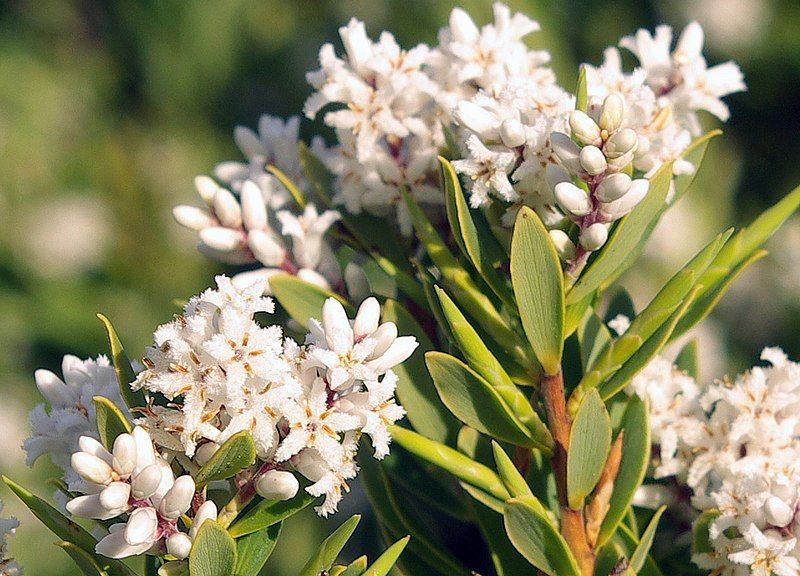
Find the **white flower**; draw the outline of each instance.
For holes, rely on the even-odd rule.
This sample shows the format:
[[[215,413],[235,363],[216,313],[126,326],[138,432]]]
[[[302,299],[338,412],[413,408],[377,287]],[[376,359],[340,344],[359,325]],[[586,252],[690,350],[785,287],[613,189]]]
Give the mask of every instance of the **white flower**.
[[[20,524],[18,520],[13,518],[0,518],[0,575],[5,576],[22,576],[23,572],[17,562],[12,558],[8,557],[7,540],[8,535],[13,535]],[[2,512],[3,506],[2,500],[0,503],[0,513]]]
[[[750,573],[755,576],[795,576],[800,572],[800,563],[795,557],[788,555],[796,546],[796,538],[785,539],[777,534],[766,534],[760,531],[755,524],[751,524],[745,533],[746,538],[752,547],[729,555],[728,559],[737,564],[745,565],[750,567]]]
[[[381,459],[389,453],[389,444],[391,439],[386,426],[401,419],[405,414],[405,410],[395,403],[394,395],[398,377],[391,370],[386,372],[382,379],[365,382],[366,391],[352,393],[340,401],[340,406],[347,404],[349,412],[358,416],[362,420],[361,427],[364,433],[369,435],[373,445],[375,458]]]
[[[79,479],[70,466],[70,455],[78,449],[78,441],[81,436],[98,437],[93,396],[102,396],[112,401],[123,413],[127,413],[127,407],[122,399],[114,369],[105,356],[98,356],[96,360],[83,360],[71,355],[63,357],[62,366],[63,380],[49,370],[36,370],[35,377],[37,387],[49,404],[49,412],[45,404],[39,404],[30,412],[29,419],[33,434],[23,442],[23,448],[27,454],[27,463],[30,467],[41,456],[47,454],[53,463],[64,471],[64,477],[69,489],[74,489]]]

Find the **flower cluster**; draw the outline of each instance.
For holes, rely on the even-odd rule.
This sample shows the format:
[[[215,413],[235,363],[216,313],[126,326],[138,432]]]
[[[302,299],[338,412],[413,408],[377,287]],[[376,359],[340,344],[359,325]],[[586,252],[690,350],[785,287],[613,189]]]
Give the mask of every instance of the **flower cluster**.
[[[22,576],[23,572],[17,562],[12,558],[8,557],[7,542],[7,538],[9,534],[13,535],[15,531],[19,526],[19,521],[15,518],[0,518],[0,575],[5,576]],[[2,512],[3,506],[2,500],[0,503],[0,512]]]
[[[789,361],[780,349],[766,348],[761,357],[772,365],[754,368],[732,380],[717,381],[701,391],[693,380],[662,359],[657,360],[633,380],[632,389],[650,400],[652,441],[660,446],[661,461],[655,476],[675,475],[692,489],[692,505],[700,511],[717,511],[709,532],[713,551],[694,555],[693,559],[702,568],[721,574],[795,575],[800,573],[800,549],[797,545],[800,527],[797,515],[800,497],[800,365]]]
[[[49,412],[44,404],[37,405],[28,415],[33,434],[23,442],[23,447],[27,456],[27,463],[30,467],[41,456],[47,454],[55,465],[65,472],[64,480],[70,490],[75,490],[80,480],[70,465],[70,455],[78,449],[79,440],[83,435],[98,439],[94,396],[102,396],[114,402],[124,412],[125,405],[121,397],[114,369],[104,355],[94,359],[83,360],[71,355],[63,357],[62,368],[63,380],[51,371],[40,369],[34,374],[37,387],[49,405]]]
[[[250,431],[268,479],[255,483],[264,493],[274,493],[276,483],[284,500],[293,496],[299,485],[272,471],[296,471],[313,483],[306,489],[311,495],[327,497],[318,510],[323,515],[334,512],[347,481],[356,475],[355,451],[361,432],[371,437],[377,459],[388,453],[389,436],[386,426],[405,415],[393,399],[397,378],[390,368],[404,361],[418,345],[413,337],[398,337],[397,328],[392,322],[379,323],[380,307],[374,297],[363,302],[354,320],[349,320],[341,303],[329,298],[323,307],[322,321],[309,320],[310,331],[303,346],[284,336],[279,326],[264,327],[252,318],[259,312],[272,312],[274,303],[263,295],[264,280],[239,289],[224,275],[217,278],[217,289],[210,289],[189,301],[183,315],[155,331],[155,345],[148,349],[142,370],[133,386],[166,396],[170,406],[149,405],[140,423],[149,429],[158,445],[193,456],[205,446],[219,444],[238,431]]]

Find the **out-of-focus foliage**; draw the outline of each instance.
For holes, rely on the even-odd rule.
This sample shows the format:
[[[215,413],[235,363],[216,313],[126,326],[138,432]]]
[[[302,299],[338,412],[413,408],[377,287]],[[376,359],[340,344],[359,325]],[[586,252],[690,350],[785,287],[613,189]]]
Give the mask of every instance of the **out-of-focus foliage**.
[[[366,21],[371,35],[390,27],[404,46],[432,41],[454,3],[429,0],[280,2],[276,0],[140,1],[17,0],[0,6],[0,390],[0,431],[6,448],[0,452],[0,471],[25,480],[47,476],[46,462],[27,472],[19,445],[27,433],[26,412],[37,402],[31,374],[36,367],[56,368],[66,351],[85,357],[106,351],[105,331],[94,315],[101,310],[115,323],[131,357],[139,356],[153,329],[176,310],[174,301],[207,287],[217,269],[194,250],[191,235],[172,223],[170,207],[193,197],[192,176],[209,170],[218,159],[239,158],[231,137],[234,124],[255,125],[261,111],[285,116],[299,112],[308,91],[303,74],[315,65],[318,48],[325,41],[337,41],[336,29],[354,15]],[[725,224],[741,224],[785,194],[800,177],[800,116],[793,112],[800,103],[800,5],[791,0],[675,0],[664,2],[544,0],[508,2],[542,22],[543,32],[533,35],[537,45],[549,47],[564,86],[577,61],[600,62],[603,48],[638,27],[664,21],[678,26],[695,17],[705,26],[710,60],[735,58],[745,71],[749,92],[731,97],[732,116],[725,138],[713,142],[695,187],[657,228],[643,264],[624,279],[646,303],[675,266]],[[800,313],[800,222],[788,225],[771,244],[773,255],[742,277],[719,310],[701,327],[704,372],[709,375],[751,364],[762,344],[781,344],[791,357],[800,354],[800,342],[794,329]],[[11,550],[31,574],[75,574],[68,557],[51,546],[52,538],[9,497],[7,507],[24,521]],[[275,574],[296,572],[329,528],[305,512],[283,529],[291,545],[279,547],[269,564]],[[490,0],[458,2],[479,20],[489,18]],[[345,518],[365,501],[352,497],[340,516]],[[306,122],[304,135],[320,130]],[[367,551],[362,541],[353,548]]]

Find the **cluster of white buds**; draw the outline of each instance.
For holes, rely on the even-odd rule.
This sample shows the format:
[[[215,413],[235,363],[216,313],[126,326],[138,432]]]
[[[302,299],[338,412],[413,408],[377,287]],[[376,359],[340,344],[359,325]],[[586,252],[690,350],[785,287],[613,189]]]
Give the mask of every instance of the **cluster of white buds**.
[[[418,344],[413,336],[399,336],[395,323],[380,323],[380,306],[374,297],[363,301],[354,320],[349,319],[342,304],[331,297],[323,306],[322,321],[309,320],[309,332],[302,346],[283,336],[280,326],[262,326],[253,318],[257,312],[273,312],[273,301],[263,296],[263,279],[243,289],[233,285],[228,278],[219,276],[215,288],[189,300],[183,315],[159,328],[134,387],[165,395],[170,402],[167,407],[154,405],[145,410],[141,424],[149,429],[158,444],[202,460],[233,434],[246,429],[253,438],[262,465],[254,481],[256,491],[267,499],[290,499],[300,487],[293,473],[299,473],[313,483],[305,489],[314,496],[326,495],[324,503],[316,509],[321,515],[333,512],[347,487],[346,481],[358,473],[355,458],[358,438],[363,434],[370,436],[377,459],[388,454],[390,439],[386,426],[403,417],[405,411],[393,401],[397,377],[390,369],[408,358]]]
[[[248,285],[255,277],[268,278],[274,274],[283,272],[295,275],[309,282],[329,289],[341,279],[339,268],[332,251],[325,239],[326,232],[339,218],[339,212],[329,210],[319,214],[315,206],[309,203],[299,216],[289,209],[285,191],[277,196],[271,183],[266,188],[249,179],[240,182],[238,195],[230,189],[220,186],[208,176],[200,176],[195,179],[196,188],[206,205],[205,209],[193,206],[180,205],[173,209],[174,218],[182,225],[198,232],[200,239],[199,249],[208,256],[228,264],[237,265],[260,263],[264,268],[240,273],[234,281]]]
[[[124,433],[116,437],[111,453],[92,437],[81,437],[80,450],[71,455],[72,468],[84,480],[83,494],[67,502],[67,510],[76,516],[100,520],[107,520],[128,514],[126,522],[112,525],[107,536],[100,540],[95,548],[98,553],[111,558],[121,558],[149,552],[157,554],[166,552],[180,559],[187,557],[191,548],[193,535],[206,518],[216,519],[216,508],[212,502],[207,502],[199,522],[196,514],[189,535],[179,529],[179,519],[190,510],[196,493],[195,483],[190,475],[175,476],[169,463],[155,451],[151,437],[143,428],[136,426],[130,434]]]
[[[570,220],[578,226],[578,248],[567,242],[566,234],[559,230],[552,231],[551,235],[564,256],[575,265],[580,265],[589,253],[603,247],[608,237],[608,227],[610,223],[629,213],[647,194],[649,183],[646,179],[632,179],[628,174],[638,143],[637,133],[631,129],[622,127],[625,113],[625,101],[617,94],[610,94],[601,106],[590,107],[588,111],[574,110],[568,118],[572,137],[562,133],[553,133],[551,137],[554,151],[560,163],[559,167],[552,167],[551,174],[556,201]]]
[[[22,576],[23,572],[19,565],[13,558],[9,557],[7,547],[7,535],[14,534],[19,525],[19,520],[13,518],[0,518],[0,575],[5,576]],[[2,512],[4,502],[0,501],[0,512]]]

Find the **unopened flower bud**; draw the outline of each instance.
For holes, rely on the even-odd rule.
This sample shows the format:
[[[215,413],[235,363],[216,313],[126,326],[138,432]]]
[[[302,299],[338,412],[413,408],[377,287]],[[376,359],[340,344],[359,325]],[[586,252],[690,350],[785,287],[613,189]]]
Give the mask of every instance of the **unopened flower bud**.
[[[525,128],[520,121],[513,119],[508,119],[503,121],[500,127],[500,137],[504,145],[510,148],[515,148],[524,144],[526,140]]]
[[[570,172],[577,173],[583,170],[579,159],[581,148],[570,138],[565,134],[558,132],[551,133],[551,146],[556,156],[564,167]]]
[[[286,252],[283,246],[275,240],[272,234],[262,230],[253,230],[248,235],[247,242],[250,249],[258,260],[266,266],[280,266],[283,262]]]
[[[191,476],[187,475],[183,475],[176,479],[173,485],[167,492],[159,505],[159,513],[164,517],[170,519],[175,519],[179,517],[188,510],[195,492],[195,483]]]
[[[249,230],[264,229],[267,225],[267,217],[266,204],[260,188],[253,182],[247,179],[242,186],[240,194],[242,218],[245,228]]]
[[[595,194],[598,200],[605,203],[613,202],[626,194],[631,186],[631,179],[627,174],[621,173],[617,173],[606,177],[602,180],[596,189]]]
[[[367,365],[370,369],[375,371],[379,375],[384,374],[386,371],[403,362],[410,357],[419,344],[414,336],[402,336],[395,339],[386,351],[377,358],[368,362]]]
[[[599,127],[603,130],[610,134],[614,133],[619,129],[623,119],[624,113],[624,102],[619,94],[611,93],[604,101],[599,120]]]
[[[771,496],[764,502],[764,510],[767,521],[772,525],[778,527],[785,527],[791,522],[794,516],[794,510],[781,499],[775,496]]]
[[[113,457],[109,451],[96,439],[90,436],[81,436],[78,441],[79,451],[90,454],[99,458],[111,466],[113,462]]]
[[[569,122],[573,137],[580,143],[584,145],[594,145],[599,144],[601,135],[600,128],[594,120],[584,112],[580,110],[575,110],[570,113]]]
[[[111,482],[113,473],[111,466],[100,458],[86,452],[74,452],[71,457],[71,464],[74,471],[82,478],[88,482],[101,485],[107,484]]]
[[[649,188],[649,181],[645,179],[637,179],[632,181],[631,185],[627,193],[616,201],[602,205],[602,212],[606,221],[614,221],[629,213],[646,195]]]
[[[192,520],[192,524],[189,533],[190,538],[194,539],[199,529],[206,520],[216,521],[218,513],[216,506],[213,501],[209,500],[201,504]]]
[[[219,188],[214,196],[213,207],[215,213],[222,225],[231,228],[239,228],[242,224],[242,220],[241,207],[233,194],[228,190],[223,188]]]
[[[115,439],[113,447],[113,467],[117,474],[124,477],[130,475],[135,469],[137,462],[137,448],[135,439],[132,434],[121,434]]]
[[[297,273],[297,277],[302,280],[313,285],[320,287],[326,290],[330,290],[330,284],[324,276],[315,270],[308,268],[301,268]]]
[[[218,189],[220,188],[213,179],[204,175],[195,177],[194,182],[195,186],[199,194],[203,200],[209,207],[213,206],[215,196]]]
[[[270,500],[277,500],[282,501],[291,499],[296,495],[299,489],[299,482],[292,472],[275,470],[270,470],[261,475],[257,480],[255,486],[257,493],[263,498]]]
[[[384,322],[373,332],[371,338],[375,340],[375,346],[369,358],[377,358],[387,351],[398,335],[397,326],[392,322]]]
[[[479,37],[479,30],[469,15],[463,9],[455,8],[450,12],[449,23],[450,31],[454,40],[459,43],[470,45],[475,44]]]
[[[126,508],[130,495],[130,484],[127,482],[111,482],[100,494],[100,502],[103,507],[109,510],[120,510]]]
[[[608,236],[608,231],[605,225],[601,223],[595,223],[590,226],[581,232],[580,237],[580,242],[582,247],[589,252],[597,250],[606,243]]]
[[[216,250],[227,252],[234,251],[242,248],[243,244],[243,237],[240,231],[229,228],[216,226],[214,227],[206,228],[200,231],[199,236],[203,243]]]
[[[580,163],[584,170],[590,175],[595,176],[604,172],[607,168],[607,161],[602,151],[595,146],[589,145],[581,149],[580,156]]]
[[[375,297],[369,297],[360,305],[353,324],[353,330],[355,338],[360,338],[372,333],[378,328],[380,316],[380,305]]]
[[[199,231],[204,228],[217,225],[216,221],[209,213],[202,209],[194,206],[182,205],[174,207],[172,211],[173,216],[177,223],[191,230]]]
[[[469,101],[461,101],[457,105],[454,111],[454,117],[458,123],[474,132],[480,137],[486,139],[496,138],[498,135],[498,121],[494,114],[482,107]]]
[[[562,182],[555,186],[555,196],[558,203],[562,208],[570,214],[577,217],[588,215],[592,210],[592,203],[585,191],[579,188],[570,182]]]
[[[136,442],[137,453],[136,458],[136,473],[151,464],[155,463],[155,452],[152,440],[149,434],[140,426],[136,426],[131,433]]]
[[[137,500],[143,500],[151,497],[156,491],[162,479],[161,467],[154,463],[144,468],[134,476],[131,482],[133,497]]]
[[[636,132],[628,127],[615,133],[608,139],[603,147],[603,150],[607,158],[611,159],[620,157],[630,152],[634,152],[638,142],[638,138]]]
[[[153,540],[158,528],[158,520],[156,510],[151,507],[136,508],[131,514],[126,524],[124,538],[127,543],[134,546]]]
[[[198,465],[203,466],[207,463],[220,447],[219,445],[213,442],[206,442],[198,447],[195,453],[194,460]]]
[[[564,261],[570,260],[575,257],[576,251],[576,247],[575,245],[566,233],[559,229],[549,230],[549,234],[557,252],[561,260]]]
[[[187,534],[180,532],[175,532],[166,539],[166,547],[168,553],[180,560],[187,558],[191,550],[192,545],[192,541]]]

